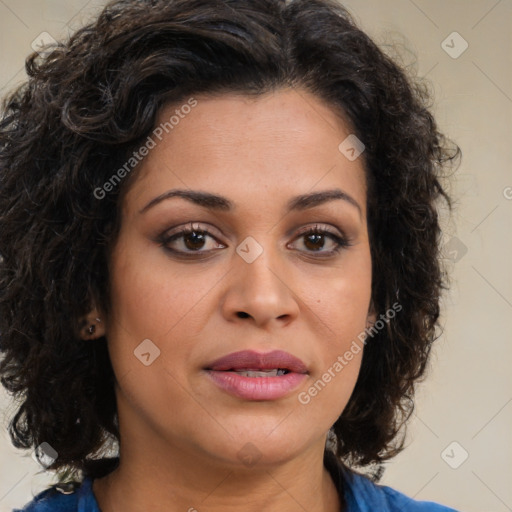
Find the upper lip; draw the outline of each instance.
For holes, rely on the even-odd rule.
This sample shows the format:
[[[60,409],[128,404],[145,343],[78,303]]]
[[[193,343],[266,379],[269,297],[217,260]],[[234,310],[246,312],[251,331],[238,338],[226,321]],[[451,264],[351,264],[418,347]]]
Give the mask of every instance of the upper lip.
[[[274,350],[270,352],[262,353],[250,350],[243,350],[226,355],[207,365],[206,369],[218,371],[237,370],[250,369],[255,370],[278,369],[284,369],[298,373],[308,373],[307,367],[303,361],[289,353],[281,350]]]

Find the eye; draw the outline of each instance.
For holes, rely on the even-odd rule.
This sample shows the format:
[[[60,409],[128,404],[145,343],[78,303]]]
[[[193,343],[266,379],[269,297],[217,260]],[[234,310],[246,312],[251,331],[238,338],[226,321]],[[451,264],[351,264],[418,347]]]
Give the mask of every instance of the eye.
[[[215,244],[211,244],[209,249],[205,247],[209,238],[216,241],[215,237],[206,229],[203,229],[198,226],[196,227],[191,223],[189,228],[183,228],[177,231],[163,234],[160,238],[160,243],[167,250],[173,253],[180,254],[189,254],[195,257],[194,253],[199,254],[207,253],[216,249],[225,248],[226,246],[217,242]]]
[[[169,232],[164,233],[158,240],[165,250],[177,255],[182,255],[186,257],[195,257],[204,255],[218,249],[226,248],[226,245],[220,243],[210,231],[202,228],[198,225],[194,227],[193,223],[190,223],[190,227],[178,229],[177,231]],[[295,240],[302,240],[302,244],[306,253],[316,253],[321,257],[327,257],[332,256],[337,253],[342,249],[351,245],[347,239],[327,229],[322,229],[317,226],[302,229],[299,233]],[[331,250],[323,250],[326,245],[326,241],[331,243]],[[208,248],[208,238],[215,242],[210,244],[210,248]]]
[[[306,248],[306,252],[313,253],[318,253],[322,255],[319,257],[328,257],[340,252],[341,249],[350,246],[349,241],[343,236],[341,236],[327,229],[322,229],[317,226],[306,228],[300,232],[296,239],[304,241],[302,243]],[[326,244],[326,239],[331,241],[331,250],[322,250]]]

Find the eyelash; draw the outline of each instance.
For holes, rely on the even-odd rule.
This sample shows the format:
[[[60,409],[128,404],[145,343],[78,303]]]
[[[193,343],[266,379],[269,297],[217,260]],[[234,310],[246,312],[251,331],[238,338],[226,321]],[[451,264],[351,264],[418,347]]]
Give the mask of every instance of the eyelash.
[[[218,242],[213,234],[206,229],[196,228],[191,224],[191,228],[184,228],[169,236],[165,233],[160,236],[158,240],[165,250],[175,255],[183,256],[186,258],[194,258],[215,251],[216,249],[205,251],[198,250],[196,251],[178,251],[169,247],[169,244],[187,235],[194,233],[198,233],[204,236],[209,236]],[[325,252],[317,251],[305,251],[310,254],[322,254],[317,258],[327,258],[336,255],[343,249],[352,245],[345,236],[340,236],[328,230],[319,228],[317,224],[313,227],[311,227],[299,232],[294,240],[311,235],[321,235],[329,237],[336,243],[336,247],[330,251]]]

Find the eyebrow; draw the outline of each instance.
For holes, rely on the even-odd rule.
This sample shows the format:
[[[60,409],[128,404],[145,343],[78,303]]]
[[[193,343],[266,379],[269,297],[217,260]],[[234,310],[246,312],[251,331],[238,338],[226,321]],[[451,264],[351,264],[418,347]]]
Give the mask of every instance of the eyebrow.
[[[172,189],[154,198],[140,210],[140,214],[144,213],[150,209],[163,201],[176,197],[182,198],[207,209],[218,211],[232,211],[236,209],[234,203],[227,198],[216,194],[200,191],[181,189]],[[362,209],[358,202],[351,196],[340,189],[331,189],[322,191],[305,194],[297,196],[288,201],[286,208],[287,212],[296,211],[301,211],[316,207],[333,200],[342,200],[352,205],[359,211],[359,214],[362,218]]]

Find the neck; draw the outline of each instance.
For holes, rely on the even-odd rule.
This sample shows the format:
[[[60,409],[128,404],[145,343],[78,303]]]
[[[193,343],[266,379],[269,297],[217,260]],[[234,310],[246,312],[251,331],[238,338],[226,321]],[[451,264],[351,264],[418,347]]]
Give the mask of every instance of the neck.
[[[216,464],[206,458],[175,450],[170,454],[158,456],[156,452],[136,449],[125,452],[121,450],[120,466],[104,478],[93,480],[93,491],[102,512],[129,512],[139,510],[200,512],[204,510],[215,512],[278,510],[284,512],[303,510],[310,512],[339,512],[344,509],[332,478],[323,461],[323,450],[311,451],[279,465],[262,468],[258,467],[230,467]]]

